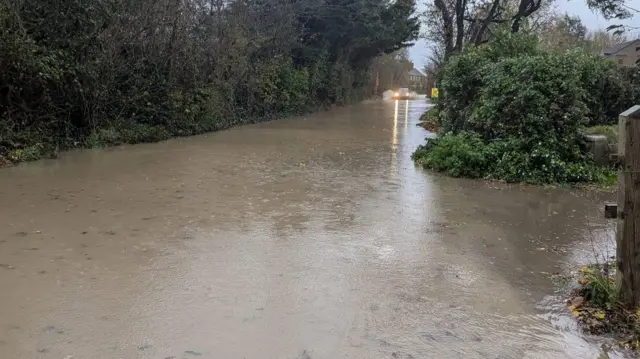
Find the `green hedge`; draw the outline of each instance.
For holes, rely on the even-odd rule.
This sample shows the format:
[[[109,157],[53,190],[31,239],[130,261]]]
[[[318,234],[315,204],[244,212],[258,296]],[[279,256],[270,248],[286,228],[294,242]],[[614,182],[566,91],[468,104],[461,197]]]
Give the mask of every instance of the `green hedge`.
[[[490,142],[484,141],[477,133],[462,132],[457,134],[446,134],[435,139],[428,140],[427,144],[419,147],[413,154],[413,159],[419,164],[426,168],[441,172],[453,177],[459,177],[503,180],[507,182],[521,182],[533,184],[572,183],[595,183],[610,184],[615,178],[613,172],[606,168],[601,168],[594,165],[586,157],[581,161],[569,162],[563,159],[555,152],[543,146],[538,146],[531,150],[526,150],[518,139],[499,140]]]
[[[287,0],[259,1],[227,0],[217,6],[193,6],[188,2],[165,0],[141,0],[125,2],[113,0],[0,1],[0,164],[36,159],[68,148],[154,141],[226,128],[314,110],[335,104],[340,105],[363,98],[369,92],[369,65],[376,56],[409,46],[420,32],[414,2],[303,0],[293,5]]]
[[[426,167],[454,176],[501,179],[510,182],[524,182],[537,184],[556,183],[601,182],[610,180],[610,170],[595,167],[589,154],[585,153],[582,135],[584,127],[591,124],[610,123],[616,120],[617,112],[628,105],[628,91],[617,68],[606,60],[589,54],[578,52],[564,53],[539,51],[536,39],[526,35],[505,34],[499,40],[468,51],[451,59],[444,68],[440,88],[442,96],[439,102],[438,120],[441,127],[440,138],[418,149],[413,158]]]

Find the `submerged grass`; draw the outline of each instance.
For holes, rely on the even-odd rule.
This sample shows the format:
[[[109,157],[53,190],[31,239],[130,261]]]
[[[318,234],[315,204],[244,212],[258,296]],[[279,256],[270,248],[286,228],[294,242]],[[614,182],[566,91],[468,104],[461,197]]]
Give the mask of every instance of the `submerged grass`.
[[[606,231],[605,239],[595,233],[592,225],[586,225],[590,238],[594,264],[583,265],[571,281],[577,280],[578,286],[572,291],[567,303],[569,311],[578,321],[583,330],[593,335],[609,335],[615,338],[619,346],[636,352],[640,350],[640,308],[631,310],[623,305],[619,299],[619,285],[616,279],[616,258],[614,254],[616,232],[614,227]]]
[[[636,351],[640,350],[640,310],[628,310],[618,299],[619,290],[613,269],[613,261],[602,265],[595,265],[583,266],[580,272],[579,287],[573,291],[572,296],[567,302],[568,308],[574,317],[576,317],[581,326],[586,332],[596,335],[611,335],[616,339],[619,346]]]

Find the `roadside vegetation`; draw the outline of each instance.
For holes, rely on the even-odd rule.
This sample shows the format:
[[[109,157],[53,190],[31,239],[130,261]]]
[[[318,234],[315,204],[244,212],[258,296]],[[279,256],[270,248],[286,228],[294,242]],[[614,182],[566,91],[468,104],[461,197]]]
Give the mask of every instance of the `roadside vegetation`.
[[[344,0],[235,0],[187,1],[153,0],[63,0],[54,2],[39,0],[0,0],[0,163],[25,161],[53,155],[63,149],[154,141],[195,134],[351,102],[371,93],[370,65],[378,55],[392,53],[408,46],[418,36],[419,24],[413,0],[388,2],[383,0],[350,1]]]
[[[567,309],[577,320],[585,332],[595,335],[606,335],[615,340],[618,346],[636,351],[640,349],[640,309],[631,307],[625,304],[621,297],[620,278],[616,278],[617,273],[616,252],[616,228],[610,228],[596,234],[589,226],[588,235],[591,242],[592,256],[592,263],[581,267],[562,280],[569,288],[567,303]]]
[[[618,295],[620,289],[615,279],[615,263],[612,259],[607,262],[582,266],[575,277],[578,283],[578,287],[572,291],[571,295],[567,302],[568,309],[571,313],[580,323],[583,329],[589,333],[596,335],[611,334],[616,338],[618,345],[629,349],[640,350],[640,310],[630,310],[619,300]]]
[[[440,136],[421,147],[414,153],[414,159],[425,167],[457,177],[486,178],[535,184],[596,182],[607,183],[613,175],[609,169],[597,167],[585,151],[582,135],[588,125],[598,125],[590,131],[600,131],[617,121],[617,114],[634,101],[627,97],[625,88],[614,64],[597,56],[578,50],[567,52],[551,52],[542,50],[536,37],[530,35],[505,33],[501,38],[471,49],[451,59],[441,71],[440,91],[445,95],[434,110],[429,112],[425,119],[430,127],[438,128]]]
[[[556,15],[541,7],[540,13],[532,13],[521,19],[518,29],[498,21],[486,32],[482,39],[464,37],[453,42],[434,30],[430,35],[436,44],[434,53],[441,57],[433,59],[427,69],[438,76],[440,96],[435,107],[424,114],[421,120],[423,127],[438,134],[438,138],[430,139],[413,153],[413,160],[426,168],[457,177],[481,178],[532,184],[572,184],[585,183],[608,184],[615,182],[615,174],[612,168],[596,166],[591,155],[587,152],[583,134],[604,134],[612,144],[617,141],[617,115],[640,100],[640,69],[620,69],[615,62],[593,53],[598,44],[613,43],[624,40],[619,34],[589,34],[578,18]],[[436,6],[424,16],[433,23],[443,23]]]

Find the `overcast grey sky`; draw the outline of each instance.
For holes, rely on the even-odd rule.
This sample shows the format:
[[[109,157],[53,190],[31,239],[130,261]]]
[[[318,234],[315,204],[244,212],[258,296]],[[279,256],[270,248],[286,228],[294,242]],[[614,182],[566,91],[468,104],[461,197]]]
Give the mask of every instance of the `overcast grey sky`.
[[[636,15],[634,17],[625,21],[606,21],[600,15],[592,13],[586,5],[586,0],[557,0],[556,3],[559,12],[567,12],[572,15],[578,15],[586,26],[591,30],[603,29],[612,24],[627,24],[625,25],[640,27],[640,13],[631,12]],[[420,39],[410,50],[410,55],[411,59],[414,63],[416,68],[422,69],[426,57],[429,53],[429,45],[424,41]],[[640,0],[628,0],[627,5],[634,9],[640,10]],[[424,6],[425,0],[418,0],[419,4],[419,8]],[[634,30],[633,35],[640,37],[638,30]]]

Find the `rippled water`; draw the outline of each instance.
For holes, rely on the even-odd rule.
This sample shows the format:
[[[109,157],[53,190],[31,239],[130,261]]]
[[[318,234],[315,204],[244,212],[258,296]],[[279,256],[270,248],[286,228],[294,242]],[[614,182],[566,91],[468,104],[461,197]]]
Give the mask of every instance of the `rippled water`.
[[[0,357],[5,358],[230,358],[264,359],[417,358],[601,358],[600,343],[581,334],[567,315],[547,273],[569,270],[602,241],[601,195],[589,195],[576,191],[515,186],[447,178],[415,168],[409,156],[428,134],[415,123],[428,104],[420,100],[371,102],[309,116],[247,126],[208,135],[158,143],[70,153],[57,160],[30,163],[0,171]]]

